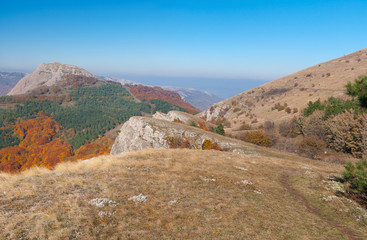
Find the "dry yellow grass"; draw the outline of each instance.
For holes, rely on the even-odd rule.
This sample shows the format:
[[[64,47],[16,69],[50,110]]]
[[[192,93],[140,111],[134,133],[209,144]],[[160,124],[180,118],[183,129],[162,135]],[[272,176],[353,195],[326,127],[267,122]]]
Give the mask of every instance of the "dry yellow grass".
[[[299,115],[302,110],[306,107],[309,101],[325,100],[332,96],[339,98],[345,97],[345,85],[361,75],[367,75],[367,48],[361,50],[333,60],[318,64],[251,89],[219,103],[212,105],[216,108],[220,107],[226,109],[221,116],[230,123],[231,128],[235,129],[239,129],[243,123],[249,124],[254,126],[262,124],[266,121],[273,121],[277,123],[287,120]],[[289,107],[292,112],[288,113],[284,110],[279,111],[271,109],[277,104],[284,106],[284,108]],[[212,117],[208,113],[212,110],[208,110],[200,116],[207,116],[207,120],[210,121]],[[297,112],[292,111],[296,108]]]
[[[86,161],[59,164],[54,171],[35,168],[18,175],[0,174],[0,239],[366,239],[367,225],[367,213],[356,204],[342,197],[335,196],[338,183],[328,180],[328,176],[338,176],[343,166],[304,159],[293,155],[267,150],[250,155],[213,151],[177,150],[148,150],[117,156],[105,156]],[[97,198],[105,198],[105,207],[99,207],[89,202]],[[146,201],[134,201],[131,197],[140,195],[147,196]]]

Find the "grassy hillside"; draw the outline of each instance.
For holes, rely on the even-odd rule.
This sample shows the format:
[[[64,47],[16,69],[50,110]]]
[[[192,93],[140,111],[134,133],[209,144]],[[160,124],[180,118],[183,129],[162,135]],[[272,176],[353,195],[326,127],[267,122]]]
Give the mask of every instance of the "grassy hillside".
[[[57,166],[55,172],[44,169],[33,169],[18,175],[0,174],[0,211],[1,239],[144,239],[367,239],[367,212],[353,201],[347,199],[337,192],[343,192],[341,184],[329,179],[339,176],[342,166],[301,158],[294,155],[259,148],[255,154],[239,154],[214,151],[177,150],[148,150],[117,156],[107,156],[76,163],[63,163]]]
[[[367,49],[364,49],[345,56],[304,69],[300,71],[275,80],[250,90],[244,92],[231,98],[215,104],[201,115],[209,121],[214,120],[223,119],[227,120],[227,126],[236,129],[240,128],[243,124],[256,125],[262,124],[266,121],[273,121],[278,123],[292,118],[299,115],[302,109],[306,107],[309,101],[326,100],[330,97],[340,97],[344,98],[345,92],[345,85],[349,82],[354,81],[358,76],[367,74]]]

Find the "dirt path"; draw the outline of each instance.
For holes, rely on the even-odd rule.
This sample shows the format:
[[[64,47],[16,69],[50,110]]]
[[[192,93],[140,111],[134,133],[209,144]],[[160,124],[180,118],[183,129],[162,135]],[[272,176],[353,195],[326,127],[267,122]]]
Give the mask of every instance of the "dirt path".
[[[363,236],[360,235],[354,231],[346,227],[335,221],[335,220],[328,217],[321,213],[317,208],[313,207],[309,201],[298,191],[290,184],[289,179],[291,175],[292,174],[288,172],[284,172],[281,177],[280,182],[282,185],[288,192],[290,194],[296,199],[302,203],[307,209],[309,212],[313,214],[332,227],[336,229],[343,234],[349,239],[354,240],[360,240],[367,239],[367,235],[363,235]]]

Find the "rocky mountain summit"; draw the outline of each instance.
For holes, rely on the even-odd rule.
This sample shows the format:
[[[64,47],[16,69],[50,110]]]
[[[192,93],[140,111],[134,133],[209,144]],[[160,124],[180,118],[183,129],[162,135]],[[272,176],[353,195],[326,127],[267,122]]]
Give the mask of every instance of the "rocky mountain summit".
[[[327,62],[321,63],[249,90],[224,101],[215,104],[207,110],[198,115],[204,118],[208,121],[221,119],[227,121],[227,126],[236,129],[240,128],[245,124],[249,125],[254,124],[258,125],[268,121],[280,122],[297,116],[307,105],[309,101],[325,100],[331,97],[345,97],[345,85],[349,82],[354,81],[358,76],[367,74],[367,49],[363,49],[353,53]]]
[[[77,75],[87,77],[92,77],[97,78],[96,76],[81,68],[76,66],[65,64],[59,63],[44,63],[39,66],[35,71],[27,75],[18,82],[15,86],[7,95],[15,95],[24,94],[33,89],[43,86],[52,86],[58,82],[63,80],[63,76],[68,75]]]

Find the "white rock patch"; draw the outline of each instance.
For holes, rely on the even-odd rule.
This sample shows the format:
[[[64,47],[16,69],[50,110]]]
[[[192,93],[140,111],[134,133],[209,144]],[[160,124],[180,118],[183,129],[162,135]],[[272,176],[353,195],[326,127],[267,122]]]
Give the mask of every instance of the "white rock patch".
[[[238,166],[235,166],[235,168],[243,171],[248,171],[248,169]]]
[[[206,182],[214,182],[217,180],[213,178],[208,178],[206,177],[200,176],[200,179]]]
[[[114,201],[110,200],[107,198],[96,198],[89,201],[89,203],[90,205],[94,205],[100,208],[102,208],[106,206],[106,205],[113,206],[117,206],[118,204]]]
[[[147,196],[146,196],[141,193],[139,195],[130,197],[128,200],[130,201],[139,202],[143,202],[147,201],[148,197],[147,199]]]

